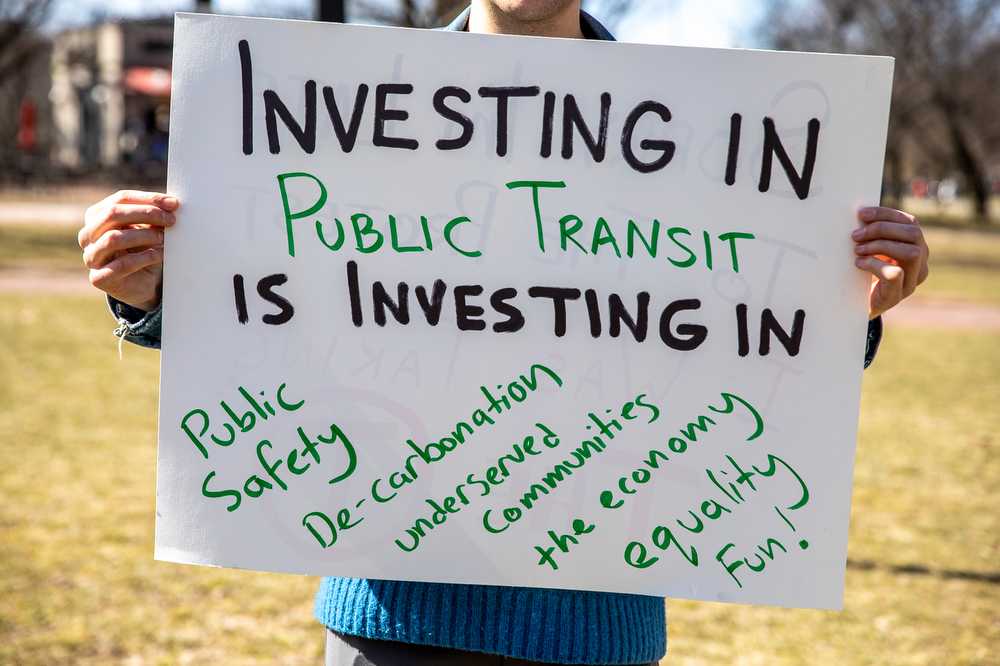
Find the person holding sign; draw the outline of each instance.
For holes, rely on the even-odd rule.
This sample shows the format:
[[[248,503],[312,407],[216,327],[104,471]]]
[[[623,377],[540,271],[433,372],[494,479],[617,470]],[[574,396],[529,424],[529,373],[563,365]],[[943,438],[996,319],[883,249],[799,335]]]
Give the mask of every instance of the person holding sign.
[[[666,625],[664,599],[652,596],[566,590],[358,579],[333,577],[324,579],[316,600],[316,616],[327,628],[327,664],[486,664],[509,663],[619,664],[654,663],[666,653]],[[122,190],[89,208],[78,237],[92,285],[105,292],[119,324],[115,334],[136,344],[158,348],[161,335],[161,295],[164,229],[173,225],[182,202],[168,194]],[[857,211],[861,225],[854,233],[856,267],[873,275],[869,299],[869,322],[865,367],[873,360],[881,334],[880,315],[910,295],[927,276],[928,249],[916,218],[901,211],[875,206]],[[614,39],[594,18],[581,11],[580,0],[476,0],[447,29],[453,31],[608,40]]]

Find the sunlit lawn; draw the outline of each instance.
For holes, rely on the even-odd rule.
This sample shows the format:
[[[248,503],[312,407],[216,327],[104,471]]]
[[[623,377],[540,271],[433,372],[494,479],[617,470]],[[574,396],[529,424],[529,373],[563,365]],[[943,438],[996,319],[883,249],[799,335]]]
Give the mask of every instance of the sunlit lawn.
[[[1000,233],[971,230],[954,231],[941,228],[926,228],[925,234],[930,250],[930,276],[919,292],[922,297],[944,298],[1000,305]]]
[[[955,229],[933,225],[924,230],[931,249],[931,277],[921,288],[920,293],[922,297],[951,298],[1000,306],[1000,220],[993,231],[983,231],[965,227]],[[64,274],[83,271],[75,227],[19,224],[10,226],[0,224],[0,271],[20,268],[58,272]]]
[[[927,224],[957,228],[977,227],[982,225],[983,220],[975,218],[973,201],[969,198],[961,198],[947,202],[939,202],[930,198],[919,198],[908,196],[897,204],[889,203],[894,207],[900,208],[917,216]],[[993,195],[990,199],[987,206],[990,225],[996,227],[1000,222],[1000,196]]]
[[[862,421],[855,475],[849,555],[854,567],[849,569],[844,613],[735,607],[691,602],[668,603],[672,655],[665,663],[828,664],[996,664],[1000,630],[1000,436],[1000,334],[890,329],[877,362],[867,373],[863,391]],[[990,574],[993,582],[975,582],[958,578],[966,574]],[[893,574],[892,567],[930,571]]]
[[[321,663],[322,631],[310,616],[316,579],[172,565],[152,561],[157,354],[127,345],[119,362],[108,316],[97,296],[0,295],[0,656],[0,664],[161,664]],[[846,611],[835,613],[670,601],[670,664],[994,664],[1000,639],[1000,584],[957,576],[998,572],[1000,555],[1000,334],[896,329],[890,330],[878,362],[866,375],[849,556],[858,565],[848,570]],[[924,566],[931,573],[897,573],[891,566]]]
[[[119,362],[109,319],[99,296],[0,295],[0,664],[320,663],[323,636],[310,614],[316,579],[172,565],[152,562],[157,353],[126,345],[124,360]],[[845,612],[834,613],[670,601],[670,664],[995,664],[1000,634],[1000,428],[1000,333],[890,329],[878,361],[866,377],[855,487]],[[932,227],[926,231],[932,250],[932,275],[921,294],[1000,305],[1000,233]],[[73,227],[0,226],[0,270],[82,271]]]
[[[19,224],[15,225],[0,225],[0,270],[27,269],[60,272],[78,271],[82,273],[83,267],[80,249],[77,243],[77,228],[69,226]]]

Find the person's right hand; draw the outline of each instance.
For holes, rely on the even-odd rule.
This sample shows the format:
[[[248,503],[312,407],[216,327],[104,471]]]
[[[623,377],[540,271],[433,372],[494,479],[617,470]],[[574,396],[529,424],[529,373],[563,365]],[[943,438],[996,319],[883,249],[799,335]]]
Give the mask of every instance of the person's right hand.
[[[161,193],[122,190],[89,207],[85,213],[83,226],[77,235],[85,264],[89,269],[89,283],[120,301],[144,311],[153,310],[160,302],[163,254],[163,228],[175,224],[173,212],[179,205],[178,198]]]

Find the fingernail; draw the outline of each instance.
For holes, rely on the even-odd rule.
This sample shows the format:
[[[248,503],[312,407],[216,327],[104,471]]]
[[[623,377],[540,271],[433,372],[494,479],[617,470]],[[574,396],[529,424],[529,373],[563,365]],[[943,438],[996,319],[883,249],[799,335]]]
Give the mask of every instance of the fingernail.
[[[873,215],[875,211],[875,207],[863,207],[858,210],[858,215],[863,219],[868,219]]]
[[[854,230],[851,235],[855,240],[859,240],[862,238],[864,234],[863,229],[858,228]]]
[[[175,208],[179,205],[179,201],[176,197],[172,196],[167,196],[162,199],[163,205],[170,208]]]

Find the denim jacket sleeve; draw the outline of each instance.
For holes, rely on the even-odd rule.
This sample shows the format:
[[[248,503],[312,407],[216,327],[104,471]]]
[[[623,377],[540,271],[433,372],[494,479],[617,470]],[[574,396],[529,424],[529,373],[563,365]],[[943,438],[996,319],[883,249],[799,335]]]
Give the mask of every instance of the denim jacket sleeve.
[[[110,309],[118,322],[118,326],[114,332],[115,336],[139,345],[151,348],[160,349],[162,312],[161,306],[149,312],[143,311],[121,302],[109,296],[108,301]],[[868,323],[864,361],[864,367],[868,368],[874,360],[882,337],[883,326],[881,317],[877,317]]]
[[[158,307],[147,312],[124,303],[108,296],[107,300],[112,313],[119,324],[114,331],[115,336],[141,346],[156,349],[160,349],[162,308]]]

